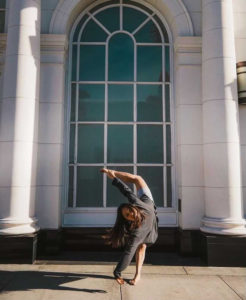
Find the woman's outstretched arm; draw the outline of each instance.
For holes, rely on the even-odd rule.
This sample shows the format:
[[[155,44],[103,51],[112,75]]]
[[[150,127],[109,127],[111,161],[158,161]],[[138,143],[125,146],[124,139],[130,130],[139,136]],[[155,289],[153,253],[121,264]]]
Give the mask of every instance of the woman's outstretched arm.
[[[112,180],[115,176],[116,177],[127,183],[134,183],[136,186],[137,190],[138,190],[147,186],[146,182],[145,181],[141,176],[132,174],[127,172],[122,172],[114,170],[107,169],[103,168],[102,170],[101,168],[101,173],[102,172],[106,173]]]

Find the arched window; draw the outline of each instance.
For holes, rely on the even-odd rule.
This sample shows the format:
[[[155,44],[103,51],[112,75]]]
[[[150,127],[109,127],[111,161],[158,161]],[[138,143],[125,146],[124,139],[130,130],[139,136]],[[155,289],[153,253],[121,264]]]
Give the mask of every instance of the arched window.
[[[172,172],[173,168],[172,141],[173,123],[172,119],[170,97],[170,48],[169,37],[165,27],[155,11],[139,3],[128,0],[120,1],[107,1],[85,11],[76,22],[71,33],[70,46],[70,75],[69,79],[70,91],[69,134],[69,156],[67,164],[69,178],[68,182],[67,203],[67,208],[81,208],[85,207],[104,208],[118,206],[123,199],[116,188],[111,185],[111,181],[98,171],[103,167],[129,172],[142,175],[149,185],[158,208],[172,207]]]

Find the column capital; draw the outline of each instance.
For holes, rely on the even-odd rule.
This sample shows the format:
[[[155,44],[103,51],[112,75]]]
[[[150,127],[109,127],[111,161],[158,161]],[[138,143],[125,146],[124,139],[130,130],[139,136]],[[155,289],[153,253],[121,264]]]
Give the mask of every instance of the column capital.
[[[64,57],[66,52],[68,48],[68,40],[66,35],[60,34],[42,34],[41,37],[40,45],[41,49],[41,63],[59,63],[63,64],[64,62]]]
[[[174,46],[174,50],[177,57],[176,62],[177,60],[177,66],[182,65],[201,65],[202,59],[202,37],[200,36],[180,36],[175,39]]]
[[[178,36],[175,40],[174,45],[174,49],[176,53],[201,53],[202,49],[202,37],[200,36]]]

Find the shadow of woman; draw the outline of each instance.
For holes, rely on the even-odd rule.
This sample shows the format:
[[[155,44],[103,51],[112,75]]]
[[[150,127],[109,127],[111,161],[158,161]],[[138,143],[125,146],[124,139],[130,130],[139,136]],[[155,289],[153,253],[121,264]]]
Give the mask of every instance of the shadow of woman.
[[[0,271],[0,292],[7,293],[13,291],[28,291],[38,289],[44,289],[55,290],[62,291],[60,290],[69,291],[74,291],[90,293],[107,293],[107,291],[100,289],[74,288],[76,287],[61,286],[64,284],[69,283],[74,281],[89,278],[114,279],[112,276],[92,274],[67,273],[61,272],[55,272],[33,271]]]

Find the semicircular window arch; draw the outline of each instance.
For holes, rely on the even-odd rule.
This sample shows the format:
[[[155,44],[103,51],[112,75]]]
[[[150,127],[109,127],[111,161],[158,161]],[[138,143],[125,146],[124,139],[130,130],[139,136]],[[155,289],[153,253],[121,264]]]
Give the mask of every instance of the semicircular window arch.
[[[68,164],[69,176],[67,200],[67,207],[114,207],[124,201],[111,185],[108,179],[104,180],[99,170],[103,167],[124,171],[141,175],[146,179],[158,207],[173,207],[173,166],[172,143],[173,127],[170,98],[171,85],[170,66],[170,58],[171,44],[166,28],[157,13],[137,2],[128,0],[118,1],[112,0],[100,4],[84,12],[72,30],[70,42],[70,92],[69,133],[69,153]]]

